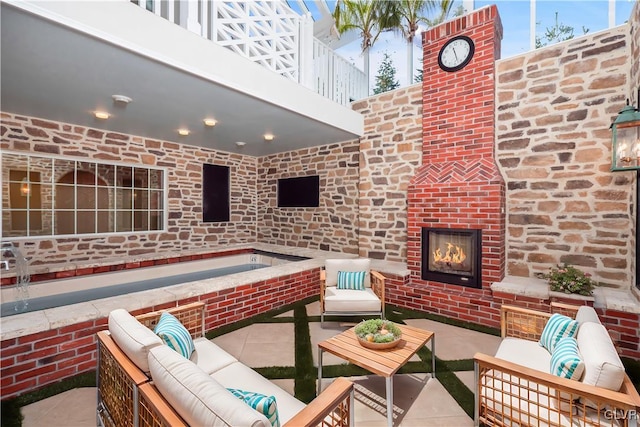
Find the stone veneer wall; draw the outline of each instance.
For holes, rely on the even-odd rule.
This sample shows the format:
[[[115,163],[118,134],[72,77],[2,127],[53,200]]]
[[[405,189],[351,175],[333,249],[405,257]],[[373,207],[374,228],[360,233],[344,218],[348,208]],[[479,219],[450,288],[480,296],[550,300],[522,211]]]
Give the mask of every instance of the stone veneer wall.
[[[67,156],[80,160],[89,159],[165,167],[168,175],[168,227],[166,232],[137,233],[96,237],[40,238],[14,241],[26,257],[31,258],[31,265],[63,265],[71,262],[80,263],[107,258],[121,258],[154,253],[165,253],[170,257],[183,250],[212,247],[235,243],[250,243],[256,241],[255,225],[257,220],[256,185],[257,159],[249,156],[157,140],[3,112],[0,116],[2,120],[0,131],[0,149],[7,150]],[[231,172],[231,222],[202,223],[201,199],[202,163],[230,166]]]
[[[337,144],[333,144],[266,156],[258,159],[257,180],[258,221],[257,228],[258,241],[265,243],[358,254],[358,184],[359,168],[358,159],[359,153],[358,140]],[[320,175],[320,206],[316,208],[277,208],[277,179],[299,176]]]
[[[354,110],[364,115],[365,133],[360,142],[359,225],[359,256],[390,261],[405,262],[407,258],[407,189],[411,179],[421,164],[422,152],[422,87],[420,83],[355,102],[352,106]]]
[[[610,125],[630,93],[629,64],[638,60],[629,59],[630,49],[629,27],[625,25],[578,38],[497,62],[496,107],[496,153],[499,166],[507,184],[507,274],[528,277],[544,272],[559,263],[572,263],[591,273],[597,281],[612,286],[628,289],[632,280],[634,173],[610,172],[611,152]]]

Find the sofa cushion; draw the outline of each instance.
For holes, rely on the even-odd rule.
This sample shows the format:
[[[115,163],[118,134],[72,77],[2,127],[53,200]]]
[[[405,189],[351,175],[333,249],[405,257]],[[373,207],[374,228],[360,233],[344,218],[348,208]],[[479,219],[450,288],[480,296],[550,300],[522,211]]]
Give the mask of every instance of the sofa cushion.
[[[325,288],[325,311],[330,312],[381,312],[381,301],[371,288],[367,288],[363,291],[361,290],[339,289],[334,286]]]
[[[258,393],[231,388],[227,389],[235,396],[247,404],[256,411],[265,415],[273,427],[280,427],[278,416],[276,400],[274,396],[268,396]]]
[[[494,357],[514,363],[520,364],[529,368],[549,373],[549,369],[551,357],[550,353],[536,342],[517,338],[512,338],[508,337],[503,339]]]
[[[577,311],[575,319],[581,324],[586,322],[601,323],[597,313],[593,307],[589,306],[583,305]]]
[[[162,340],[151,330],[143,325],[134,317],[130,313],[123,309],[115,309],[109,314],[108,321],[108,327],[112,338],[118,346],[140,370],[148,374],[149,373],[148,358],[148,353],[150,349],[156,346],[162,345]]]
[[[551,356],[550,365],[550,372],[555,375],[569,379],[580,380],[581,377],[584,371],[584,363],[580,355],[576,339],[572,337],[564,337],[558,341]]]
[[[564,337],[573,337],[577,332],[579,323],[567,316],[561,314],[555,313],[548,320],[542,332],[539,343],[551,353],[554,350],[555,346],[560,339]]]
[[[293,396],[285,391],[250,368],[240,362],[235,362],[213,373],[211,376],[223,386],[229,388],[236,388],[248,390],[270,396],[274,396],[277,402],[279,419],[282,424],[285,424],[299,412],[305,408],[305,404],[298,400]]]
[[[194,351],[189,359],[197,365],[197,366],[208,374],[210,374],[232,363],[237,362],[237,359],[209,340],[203,337],[194,340],[195,351]]]
[[[371,286],[370,277],[370,266],[371,262],[370,259],[364,258],[358,259],[329,259],[325,260],[325,274],[326,286],[337,286],[337,281],[338,271],[351,272],[366,271],[364,284],[367,288]]]
[[[607,331],[603,325],[591,322],[588,322],[581,325],[577,338],[578,347],[583,358],[585,366],[585,372],[581,382],[615,391],[619,390],[623,382],[625,373],[624,367],[613,344]]]
[[[363,271],[355,272],[351,272],[339,271],[337,278],[337,289],[365,290],[364,284],[364,280],[367,272]]]
[[[154,331],[162,340],[166,345],[186,358],[190,358],[195,349],[192,337],[189,332],[175,316],[167,312],[163,312],[156,326]]]
[[[178,414],[191,426],[235,426],[272,427],[268,419],[235,397],[224,387],[189,360],[184,358],[167,346],[158,346],[149,351],[149,365],[152,379],[157,389]]]

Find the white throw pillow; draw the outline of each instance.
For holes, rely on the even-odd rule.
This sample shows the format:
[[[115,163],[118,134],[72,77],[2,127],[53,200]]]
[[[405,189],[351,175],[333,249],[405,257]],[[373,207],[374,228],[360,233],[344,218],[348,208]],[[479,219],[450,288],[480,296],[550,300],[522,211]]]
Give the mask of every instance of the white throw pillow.
[[[109,331],[113,340],[118,346],[140,370],[146,373],[149,373],[148,358],[148,353],[151,348],[162,344],[162,340],[151,330],[143,325],[128,312],[123,309],[116,309],[109,314],[108,323]]]
[[[178,414],[191,426],[226,426],[271,427],[269,420],[236,397],[214,379],[199,368],[194,363],[178,354],[167,346],[161,345],[152,349],[149,353],[149,365],[152,379],[157,389]]]

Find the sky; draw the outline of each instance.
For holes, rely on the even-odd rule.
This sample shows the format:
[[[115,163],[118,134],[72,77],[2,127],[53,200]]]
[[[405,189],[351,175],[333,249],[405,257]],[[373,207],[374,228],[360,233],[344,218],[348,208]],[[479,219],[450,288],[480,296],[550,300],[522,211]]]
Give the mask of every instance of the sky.
[[[536,0],[536,34],[542,35],[547,27],[552,27],[555,23],[555,13],[558,12],[558,23],[574,27],[574,37],[583,36],[583,26],[591,34],[608,28],[608,0],[583,0],[579,1],[559,0]],[[475,0],[475,9],[492,4],[497,4],[503,27],[503,34],[501,58],[506,58],[530,51],[530,2],[526,0],[503,0],[499,1]],[[375,87],[375,77],[384,54],[389,53],[397,71],[396,76],[402,86],[407,85],[406,72],[406,44],[402,36],[392,32],[382,33],[370,54],[370,88]],[[364,61],[360,51],[360,40],[335,50],[340,54],[362,70]],[[616,0],[616,26],[628,21],[635,0]],[[422,54],[420,46],[414,46],[414,76],[419,68]],[[453,10],[462,1],[456,0]]]

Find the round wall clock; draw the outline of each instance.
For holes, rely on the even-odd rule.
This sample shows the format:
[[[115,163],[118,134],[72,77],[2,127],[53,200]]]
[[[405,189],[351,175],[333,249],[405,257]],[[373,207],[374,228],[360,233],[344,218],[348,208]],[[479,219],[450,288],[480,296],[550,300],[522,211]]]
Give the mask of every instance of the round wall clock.
[[[471,60],[473,56],[475,48],[473,40],[466,36],[456,36],[447,41],[441,49],[438,56],[438,63],[441,69],[447,72],[454,72],[459,70],[466,66]]]

